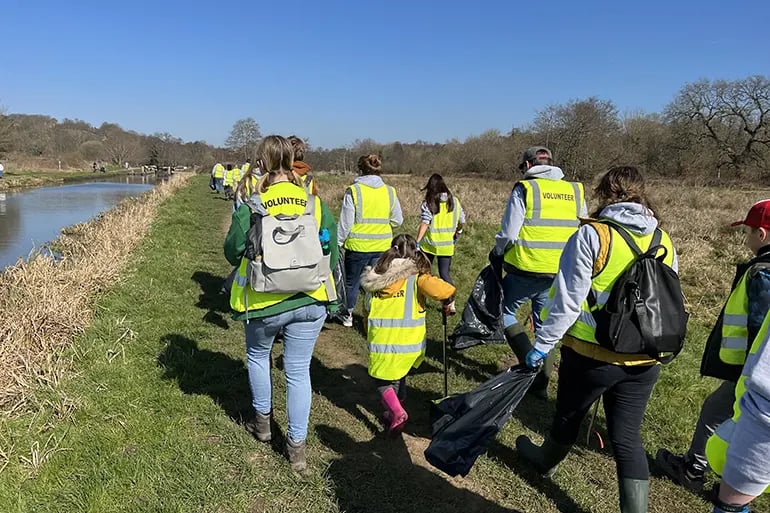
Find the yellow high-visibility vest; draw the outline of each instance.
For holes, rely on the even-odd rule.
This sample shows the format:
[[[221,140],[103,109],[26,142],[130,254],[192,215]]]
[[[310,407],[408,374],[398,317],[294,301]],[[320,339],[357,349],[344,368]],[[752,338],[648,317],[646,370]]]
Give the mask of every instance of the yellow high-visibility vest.
[[[213,174],[214,178],[223,178],[225,169],[223,165],[218,163],[214,166]]]
[[[423,362],[425,351],[425,310],[420,309],[417,287],[417,276],[413,275],[406,279],[399,292],[389,297],[381,297],[376,293],[368,293],[366,298],[368,311],[369,373],[372,377],[384,380],[396,380],[406,376],[410,369],[418,367]]]
[[[355,212],[354,223],[348,236],[344,243],[344,248],[358,252],[383,252],[389,249],[392,241],[392,231],[390,223],[390,214],[396,200],[396,194],[394,188],[387,185],[375,188],[359,183],[355,183],[347,188],[351,191]]]
[[[749,271],[747,270],[743,275],[735,288],[731,293],[725,305],[723,317],[721,346],[719,353],[720,360],[726,364],[735,365],[744,365],[749,346],[748,337],[748,316],[749,312],[747,282]]]
[[[306,203],[311,197],[315,202],[315,215],[317,226],[321,226],[322,209],[319,197],[308,195],[304,189],[290,182],[279,182],[270,186],[259,198],[270,216],[282,215],[302,215],[305,211]],[[230,300],[230,307],[237,312],[241,312],[259,310],[271,306],[296,295],[292,293],[268,293],[255,291],[248,285],[247,275],[248,259],[243,256],[231,289]],[[327,279],[327,283],[307,295],[319,301],[325,302],[329,300],[328,288],[333,285],[333,281]]]
[[[735,430],[742,413],[740,404],[742,398],[746,391],[746,380],[758,362],[761,348],[768,343],[770,322],[770,312],[768,312],[746,358],[742,373],[736,385],[735,394],[735,399],[732,418],[721,424],[707,442],[706,449],[706,454],[709,465],[718,475],[722,475],[727,459],[728,450]],[[764,493],[770,493],[770,487],[766,487]]]
[[[439,202],[439,213],[435,214],[420,245],[422,250],[427,253],[439,256],[450,256],[454,255],[455,244],[454,235],[457,229],[459,222],[461,209],[460,200],[454,197],[454,207],[451,213],[448,210],[447,202],[443,201]]]
[[[245,162],[241,168],[241,172],[244,176],[249,169],[251,164],[248,162]]]
[[[598,344],[595,333],[596,325],[592,312],[601,308],[607,303],[613,286],[617,280],[635,258],[633,251],[620,236],[610,229],[610,242],[605,267],[592,277],[591,290],[595,299],[595,304],[592,309],[587,299],[583,302],[579,316],[567,333],[578,340]],[[661,230],[661,244],[666,248],[667,252],[664,262],[667,266],[672,266],[675,253],[670,237],[665,231]],[[639,248],[648,249],[655,233],[641,236],[629,231],[630,235]],[[541,318],[545,319],[549,313],[547,307],[541,312]],[[552,286],[549,292],[549,298],[553,298],[556,288]]]
[[[518,181],[524,187],[526,208],[523,224],[517,238],[512,247],[507,250],[504,257],[505,261],[516,268],[528,272],[544,274],[553,274],[557,272],[560,257],[567,240],[579,227],[578,217],[581,213],[584,195],[582,183],[559,180],[539,179],[529,179]]]
[[[224,172],[223,185],[232,187],[234,184],[234,170],[225,170]]]

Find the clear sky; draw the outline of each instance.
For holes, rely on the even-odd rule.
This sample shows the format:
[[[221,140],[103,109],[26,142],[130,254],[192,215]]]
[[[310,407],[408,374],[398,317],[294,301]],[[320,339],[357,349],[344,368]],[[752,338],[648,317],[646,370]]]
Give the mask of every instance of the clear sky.
[[[47,114],[59,118],[80,118],[98,126],[105,120],[142,133],[169,132],[184,139],[222,145],[236,119],[254,116],[265,133],[292,133],[309,138],[311,145],[333,147],[370,137],[380,142],[461,139],[495,127],[503,132],[530,122],[538,110],[550,104],[594,96],[613,101],[621,111],[660,111],[684,84],[701,78],[732,79],[770,72],[770,1],[661,0],[604,2],[555,0],[549,2],[424,0],[352,1],[256,1],[138,0],[124,1],[0,0],[0,104],[10,112]]]

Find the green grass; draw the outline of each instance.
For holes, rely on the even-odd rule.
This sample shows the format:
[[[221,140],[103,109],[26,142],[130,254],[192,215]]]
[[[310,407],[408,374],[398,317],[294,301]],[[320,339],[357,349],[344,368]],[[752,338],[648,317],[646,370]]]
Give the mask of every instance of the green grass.
[[[381,407],[366,372],[366,343],[357,331],[329,324],[319,338],[311,367],[314,395],[310,422],[309,453],[312,476],[303,479],[292,474],[282,452],[282,435],[272,445],[260,444],[243,428],[242,419],[250,415],[250,398],[245,363],[242,325],[229,319],[227,300],[218,290],[229,269],[220,249],[231,206],[208,191],[206,177],[197,177],[162,207],[149,235],[138,252],[133,271],[98,301],[95,323],[63,357],[71,359],[70,370],[57,389],[41,389],[26,415],[2,421],[0,432],[0,512],[339,512],[517,512],[617,512],[617,495],[614,464],[609,451],[579,443],[552,481],[542,480],[517,457],[513,442],[520,433],[545,433],[554,412],[555,379],[548,404],[525,398],[489,454],[481,457],[467,479],[451,479],[429,468],[422,457],[428,434],[427,402],[442,395],[440,314],[435,307],[428,312],[429,356],[417,375],[409,377],[409,421],[403,439],[383,439],[376,419]],[[701,401],[716,384],[697,377],[698,364],[709,319],[694,321],[685,353],[665,369],[651,401],[642,434],[650,456],[662,445],[679,451],[687,446]],[[510,351],[500,346],[474,348],[450,356],[450,390],[464,392],[495,373]],[[466,228],[453,269],[461,305],[487,256],[496,226],[476,223]],[[706,503],[663,479],[653,478],[650,511],[710,511]],[[285,388],[281,365],[281,345],[274,347],[274,404],[278,431],[285,433]],[[324,197],[332,197],[335,211],[344,180],[330,178],[322,182]],[[404,230],[415,234],[418,217],[409,215]],[[607,439],[602,416],[597,425]],[[769,506],[766,500],[757,503],[760,511]]]

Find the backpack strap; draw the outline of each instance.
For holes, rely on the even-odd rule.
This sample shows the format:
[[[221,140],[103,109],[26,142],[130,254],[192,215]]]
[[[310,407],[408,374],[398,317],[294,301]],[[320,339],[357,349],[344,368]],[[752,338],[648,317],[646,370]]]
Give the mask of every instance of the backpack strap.
[[[311,193],[312,192],[307,191],[307,201],[305,210],[304,215],[310,215],[314,216],[315,212],[315,200],[316,196]]]
[[[607,225],[615,230],[621,237],[626,243],[632,251],[637,257],[644,253],[633,239],[626,229],[621,226],[617,224],[612,222],[602,221],[602,223]],[[656,228],[656,232],[658,231]]]

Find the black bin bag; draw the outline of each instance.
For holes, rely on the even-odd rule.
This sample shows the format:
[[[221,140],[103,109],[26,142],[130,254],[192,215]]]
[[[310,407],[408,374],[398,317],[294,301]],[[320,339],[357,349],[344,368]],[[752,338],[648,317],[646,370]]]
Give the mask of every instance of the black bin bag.
[[[464,349],[481,344],[506,344],[502,319],[502,287],[499,279],[491,264],[482,270],[475,281],[469,298],[463,310],[460,321],[456,326],[451,337],[451,347],[456,350]]]
[[[432,434],[432,441],[424,452],[426,459],[431,465],[453,477],[459,475],[466,476],[479,456],[489,448],[498,433],[508,420],[535,378],[538,371],[519,365],[497,375],[469,392],[452,395],[432,406],[431,412]]]

